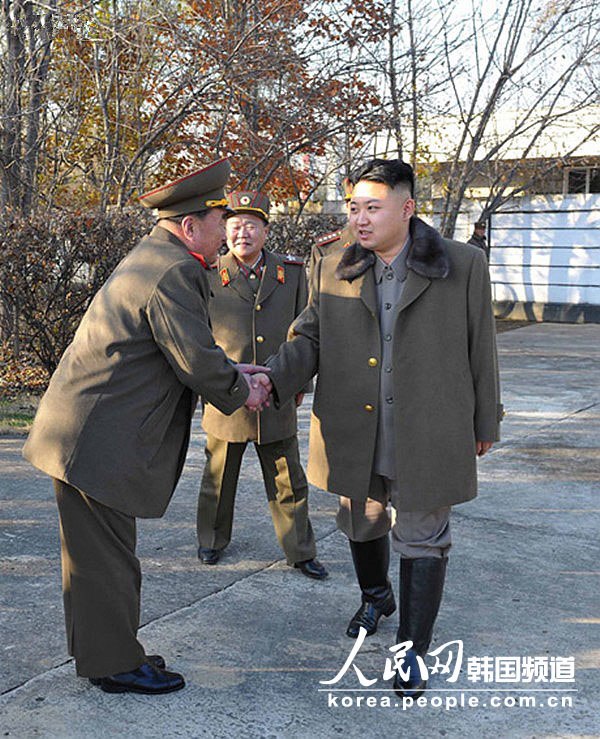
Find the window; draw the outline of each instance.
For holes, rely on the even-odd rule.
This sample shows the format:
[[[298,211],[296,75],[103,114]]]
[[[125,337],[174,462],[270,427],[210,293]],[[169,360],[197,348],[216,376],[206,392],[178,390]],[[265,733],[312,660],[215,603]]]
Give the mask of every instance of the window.
[[[585,193],[586,191],[587,169],[573,169],[568,172],[568,193]]]
[[[566,175],[565,190],[567,194],[578,193],[587,194],[600,192],[600,168],[591,168],[574,168],[566,171]]]

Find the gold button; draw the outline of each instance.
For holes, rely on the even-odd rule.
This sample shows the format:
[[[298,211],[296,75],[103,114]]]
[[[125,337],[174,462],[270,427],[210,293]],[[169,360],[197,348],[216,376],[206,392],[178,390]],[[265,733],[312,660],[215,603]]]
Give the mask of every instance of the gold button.
[[[370,357],[368,361],[369,366],[374,367],[378,366],[378,362],[377,358],[373,357]]]
[[[256,312],[257,311],[260,311],[262,308],[263,307],[259,304],[258,303],[255,307]]]
[[[256,341],[259,343],[263,343],[264,341],[264,337],[260,335],[256,337]]]
[[[364,408],[367,412],[371,412],[375,409],[374,408],[371,404],[366,404],[364,407]]]

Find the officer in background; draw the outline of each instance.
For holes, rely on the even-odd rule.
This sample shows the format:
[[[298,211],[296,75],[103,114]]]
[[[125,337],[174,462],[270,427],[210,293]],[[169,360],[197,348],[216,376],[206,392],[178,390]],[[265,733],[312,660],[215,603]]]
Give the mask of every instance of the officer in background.
[[[302,402],[303,392],[278,409],[265,407],[260,413],[240,409],[228,417],[210,403],[205,404],[203,426],[207,434],[206,462],[200,488],[197,513],[198,557],[205,564],[216,564],[231,538],[236,490],[243,455],[249,441],[254,442],[259,458],[276,535],[289,564],[298,568],[308,577],[319,579],[327,578],[327,571],[316,559],[315,541],[308,514],[308,486],[299,458],[296,407]],[[230,208],[235,212],[226,221],[228,253],[218,259],[209,276],[213,296],[209,303],[209,313],[215,338],[227,354],[237,361],[265,359],[275,353],[286,339],[288,327],[307,304],[307,285],[303,261],[295,257],[275,253],[263,249],[268,232],[269,198],[259,192],[239,192],[228,195]]]
[[[489,262],[490,247],[487,242],[487,225],[485,221],[480,220],[475,223],[473,233],[467,242],[469,244],[476,246],[484,251],[487,261]]]
[[[309,275],[313,274],[315,266],[319,259],[326,255],[339,252],[353,244],[356,239],[348,223],[343,228],[326,234],[319,238],[312,247],[311,252],[309,266]],[[350,178],[348,177],[343,180],[344,196],[347,212],[352,192],[352,184]]]
[[[354,243],[354,237],[348,224],[342,229],[326,234],[318,239],[312,246],[309,267],[309,275],[312,275],[316,264],[323,256],[340,252]]]

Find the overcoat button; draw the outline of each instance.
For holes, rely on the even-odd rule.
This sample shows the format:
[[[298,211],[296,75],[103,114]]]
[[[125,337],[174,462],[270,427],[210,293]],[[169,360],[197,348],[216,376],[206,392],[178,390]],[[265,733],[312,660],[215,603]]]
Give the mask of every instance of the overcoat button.
[[[378,366],[378,362],[377,358],[373,357],[370,357],[368,361],[369,366],[374,367]]]
[[[258,303],[255,307],[256,312],[257,311],[260,311],[262,308],[263,307],[259,304]]]
[[[365,404],[364,409],[368,412],[372,412],[374,409],[373,405],[369,404]]]
[[[260,335],[256,337],[256,341],[259,343],[263,343],[264,341],[264,337]]]

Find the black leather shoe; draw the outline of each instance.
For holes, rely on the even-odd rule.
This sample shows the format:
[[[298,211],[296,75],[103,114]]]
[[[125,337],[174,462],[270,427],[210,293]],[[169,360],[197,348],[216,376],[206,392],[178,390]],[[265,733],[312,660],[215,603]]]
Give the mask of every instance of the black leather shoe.
[[[220,551],[215,549],[200,547],[198,550],[198,557],[203,564],[211,565],[215,565],[219,561],[220,557]]]
[[[146,655],[146,662],[158,668],[163,669],[167,666],[164,659],[161,655]],[[100,685],[102,678],[89,678],[89,682],[93,685],[97,686]]]
[[[183,688],[185,684],[183,676],[177,673],[165,671],[146,662],[134,671],[115,674],[100,679],[99,686],[104,692],[115,693],[131,692],[145,694],[162,694],[172,692]]]
[[[382,616],[390,616],[395,612],[396,608],[395,599],[391,588],[386,598],[381,599],[376,602],[363,601],[360,607],[350,621],[346,631],[346,635],[352,638],[357,638],[359,634],[359,630],[361,626],[365,628],[368,636],[373,635],[377,630],[378,622]]]
[[[328,578],[328,573],[325,568],[317,559],[313,558],[305,561],[295,563],[294,567],[299,569],[306,576],[311,578],[320,580]]]
[[[394,691],[398,696],[403,697],[417,698],[425,691],[427,684],[427,680],[422,678],[417,660],[417,654],[413,649],[409,649],[406,654],[402,668],[404,673],[408,673],[408,680],[403,680],[398,672],[396,672],[393,685]]]

